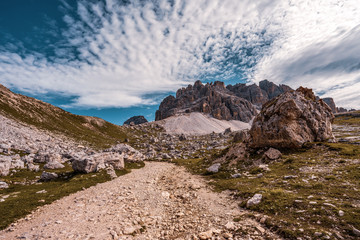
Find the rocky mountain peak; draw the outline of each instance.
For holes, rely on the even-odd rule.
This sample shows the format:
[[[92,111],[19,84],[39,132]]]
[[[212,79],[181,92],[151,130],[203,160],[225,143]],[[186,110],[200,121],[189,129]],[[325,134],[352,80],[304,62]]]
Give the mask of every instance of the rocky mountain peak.
[[[249,122],[257,112],[253,105],[248,101],[235,95],[234,93],[228,90],[223,82],[206,83],[205,85],[200,81],[196,81],[193,86],[189,84],[186,88],[182,88],[177,91],[176,96],[169,96],[164,99],[160,105],[159,109],[156,113],[156,120],[160,120],[174,115],[193,112],[200,112],[211,115],[215,118],[222,120],[240,120],[245,122]]]

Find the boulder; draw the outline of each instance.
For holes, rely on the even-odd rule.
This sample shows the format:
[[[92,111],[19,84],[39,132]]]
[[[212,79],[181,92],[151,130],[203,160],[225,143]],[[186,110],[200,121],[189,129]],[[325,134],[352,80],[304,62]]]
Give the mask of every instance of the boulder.
[[[264,153],[263,157],[266,159],[271,160],[275,160],[279,159],[282,155],[280,151],[276,149],[272,148],[270,148]]]
[[[20,159],[18,158],[14,158],[16,159],[12,159],[11,163],[11,167],[9,168],[16,168],[21,169],[25,168],[24,166],[24,162]]]
[[[10,156],[6,156],[0,155],[0,176],[7,176],[10,172],[11,164],[12,160]]]
[[[260,204],[260,203],[262,199],[262,194],[255,194],[253,197],[248,200],[246,205],[248,208],[254,205],[256,205]]]
[[[40,181],[50,181],[59,177],[58,176],[56,173],[45,172],[45,171],[41,174],[40,179]]]
[[[216,163],[207,168],[207,171],[211,173],[216,173],[218,172],[221,165],[220,163]]]
[[[74,159],[72,162],[72,167],[74,171],[86,173],[94,172],[99,171],[99,170],[104,168],[104,166],[108,165],[112,165],[114,169],[123,169],[124,167],[124,154],[122,154],[111,152],[106,152],[102,153],[97,153],[93,155],[87,156],[84,158],[78,159]]]
[[[123,154],[124,161],[129,162],[137,162],[145,160],[145,156],[141,153],[132,147],[126,144],[118,144],[104,151],[107,152],[112,152],[116,153]]]
[[[301,148],[304,143],[318,141],[320,142],[334,139],[331,126],[334,116],[329,106],[321,100],[317,100],[311,89],[301,87],[295,91],[289,91],[282,94],[263,105],[261,112],[257,115],[249,132],[251,137],[250,147],[255,148],[267,147],[284,148]]]
[[[44,169],[60,169],[65,167],[64,165],[57,161],[52,161],[48,162],[48,163],[44,165]]]
[[[249,140],[249,136],[248,131],[239,131],[235,133],[233,140],[235,142],[247,142]]]
[[[7,183],[2,181],[0,181],[0,189],[4,189],[9,187]]]
[[[61,162],[62,158],[62,156],[61,155],[56,153],[51,153],[39,152],[35,155],[34,160],[34,162],[37,163],[46,163],[54,161],[57,162]]]
[[[28,170],[32,171],[37,172],[40,170],[40,166],[38,165],[36,165],[32,163],[28,163],[28,167],[27,165]]]

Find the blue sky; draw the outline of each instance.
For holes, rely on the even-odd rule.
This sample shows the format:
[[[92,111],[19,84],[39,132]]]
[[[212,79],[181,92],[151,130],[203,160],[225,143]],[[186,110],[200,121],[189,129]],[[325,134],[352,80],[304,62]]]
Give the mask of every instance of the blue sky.
[[[155,111],[162,98],[199,79],[203,81],[221,80],[227,83],[246,82],[258,82],[264,78],[277,83],[287,84],[294,88],[301,85],[313,88],[319,96],[332,96],[338,105],[350,108],[360,108],[360,43],[360,8],[357,0],[299,0],[295,1],[287,0],[152,0],[130,1],[108,0],[101,1],[63,0],[14,0],[0,2],[0,83],[15,91],[38,98],[64,108],[73,113],[98,116],[118,124],[134,115],[145,115],[149,120],[153,120]]]

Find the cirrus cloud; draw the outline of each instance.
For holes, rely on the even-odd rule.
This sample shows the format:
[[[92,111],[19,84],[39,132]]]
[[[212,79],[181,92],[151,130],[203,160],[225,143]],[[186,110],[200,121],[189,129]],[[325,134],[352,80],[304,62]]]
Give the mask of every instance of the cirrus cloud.
[[[0,46],[0,81],[8,86],[36,94],[54,92],[73,97],[73,102],[68,105],[74,107],[125,107],[148,104],[156,104],[158,100],[151,97],[156,93],[173,91],[198,79],[224,80],[237,78],[241,81],[257,81],[265,78],[278,83],[285,83],[295,87],[301,84],[312,87],[320,94],[331,95],[344,106],[359,106],[360,102],[356,102],[356,91],[359,92],[359,48],[356,44],[359,34],[359,9],[356,5],[356,1],[293,1],[249,0],[240,1],[226,0],[202,0],[196,1],[186,0],[132,1],[128,4],[112,0],[100,1],[78,1],[77,5],[71,6],[64,0],[61,7],[64,13],[63,20],[66,26],[61,33],[61,40],[48,44],[54,49],[54,55],[48,56],[39,52],[21,51],[22,47],[21,43],[14,43],[18,47]]]

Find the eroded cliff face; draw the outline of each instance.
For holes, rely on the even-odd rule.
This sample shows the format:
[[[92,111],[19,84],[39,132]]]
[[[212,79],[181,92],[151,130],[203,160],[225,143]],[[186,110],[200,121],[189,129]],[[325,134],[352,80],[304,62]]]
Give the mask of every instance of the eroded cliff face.
[[[216,82],[209,84],[203,84],[198,80],[194,85],[190,85],[186,88],[179,89],[176,94],[176,97],[172,96],[166,97],[160,105],[159,109],[156,113],[156,120],[160,120],[177,114],[195,112],[200,112],[208,114],[219,120],[238,120],[248,122],[257,114],[257,111],[253,104],[245,99],[237,96],[232,92],[226,88],[223,82]]]
[[[317,100],[311,89],[301,87],[295,91],[289,91],[280,95],[271,101],[267,102],[262,108],[261,112],[255,118],[250,132],[251,138],[251,146],[255,148],[262,147],[291,148],[301,148],[305,142],[326,141],[334,138],[332,131],[331,123],[334,117],[330,107],[322,100]]]
[[[259,82],[259,86],[255,84],[250,85],[242,84],[240,83],[233,86],[228,84],[227,89],[229,90],[239,97],[243,98],[249,101],[257,107],[260,108],[263,104],[272,99],[283,93],[288,91],[293,90],[293,89],[286,85],[277,85],[267,80],[264,80]]]

